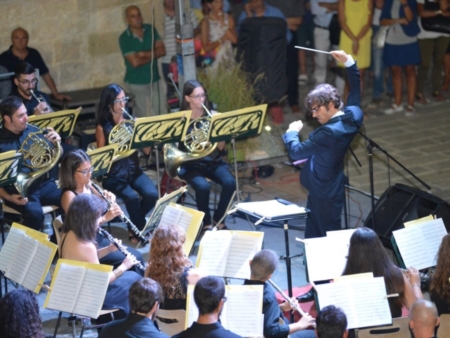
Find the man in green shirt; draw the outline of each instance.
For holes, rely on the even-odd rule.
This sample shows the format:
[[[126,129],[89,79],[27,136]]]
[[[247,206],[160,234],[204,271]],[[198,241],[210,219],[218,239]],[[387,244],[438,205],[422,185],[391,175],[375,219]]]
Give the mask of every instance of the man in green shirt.
[[[142,117],[154,115],[158,115],[162,110],[163,105],[159,102],[159,96],[158,83],[160,79],[158,72],[157,59],[165,55],[165,47],[157,31],[152,25],[144,24],[140,9],[136,6],[128,6],[125,12],[128,28],[123,32],[119,38],[119,43],[125,62],[126,69],[125,80],[131,93],[135,94],[135,117]]]

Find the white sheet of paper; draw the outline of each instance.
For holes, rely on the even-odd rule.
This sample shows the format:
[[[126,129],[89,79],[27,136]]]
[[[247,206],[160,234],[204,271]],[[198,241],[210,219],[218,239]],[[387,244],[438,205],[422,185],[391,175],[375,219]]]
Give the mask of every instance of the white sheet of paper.
[[[180,226],[187,232],[188,229],[190,224],[193,217],[192,215],[186,212],[181,209],[176,208],[172,206],[168,205],[164,210],[159,226],[165,225],[169,226],[175,224],[179,225]]]
[[[26,235],[24,235],[11,263],[6,272],[5,275],[7,277],[21,285],[24,279],[29,267],[31,264],[36,251],[39,245],[38,241]]]
[[[250,268],[249,263],[256,253],[261,250],[263,237],[258,237],[239,232],[235,232],[233,236],[228,254],[228,258],[224,274],[224,276],[232,278],[238,278],[245,279],[250,277]]]
[[[343,310],[347,317],[348,324],[347,328],[349,329],[391,324],[392,319],[386,293],[385,283],[383,277],[377,277],[375,278],[353,279],[343,280],[338,283],[331,283],[316,285],[319,304],[321,309],[329,305],[334,305],[339,307]]]
[[[240,210],[258,215],[262,217],[269,218],[273,217],[293,215],[298,214],[302,214],[306,212],[305,208],[299,206],[294,204],[286,205],[281,203],[276,200],[268,200],[270,201],[238,203],[235,207]]]
[[[46,246],[39,243],[32,263],[29,267],[26,275],[23,281],[22,286],[32,291],[34,291],[38,285],[43,275],[48,272],[46,268],[49,260],[52,253],[52,249]]]
[[[14,227],[12,227],[9,232],[8,236],[7,236],[4,244],[0,252],[0,271],[6,271],[7,267],[11,263],[16,251],[19,246],[22,239],[25,234],[25,231],[20,230]]]
[[[223,231],[207,231],[201,241],[201,245],[203,248],[201,255],[200,260],[198,267],[202,270],[208,275],[220,276],[224,276],[226,265],[228,258],[230,243],[232,237],[231,233]]]
[[[447,233],[445,226],[442,219],[436,219],[392,232],[406,267],[413,267],[419,270],[435,266],[436,264],[436,256],[443,238]]]

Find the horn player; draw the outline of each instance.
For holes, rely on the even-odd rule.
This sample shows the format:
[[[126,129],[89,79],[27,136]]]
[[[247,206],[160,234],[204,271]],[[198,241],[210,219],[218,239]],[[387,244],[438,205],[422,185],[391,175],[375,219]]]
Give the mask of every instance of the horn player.
[[[229,171],[228,166],[222,158],[222,156],[225,152],[225,142],[220,142],[214,152],[206,156],[199,159],[186,162],[180,166],[178,176],[187,182],[195,190],[196,200],[198,210],[205,213],[203,224],[202,233],[211,229],[216,225],[218,230],[224,230],[228,229],[224,223],[217,224],[225,213],[229,202],[235,190],[236,184],[235,179]],[[195,80],[189,80],[184,85],[180,110],[192,110],[191,119],[196,119],[200,117],[207,116],[208,112],[204,109],[209,109],[209,104],[206,91],[202,84]],[[219,202],[212,218],[209,206],[210,185],[206,179],[207,178],[222,186]],[[181,141],[178,148],[183,151],[188,151]],[[189,134],[190,130],[186,133]]]
[[[22,197],[13,185],[0,188],[0,196],[7,206],[21,213],[24,225],[37,230],[41,230],[44,220],[44,216],[42,208],[43,205],[53,205],[60,208],[61,190],[57,188],[54,178],[49,177],[48,172],[39,177],[33,182],[28,190],[27,197]],[[0,152],[12,151],[19,151],[23,143],[31,133],[39,130],[33,126],[27,124],[28,119],[27,110],[19,97],[9,96],[0,103],[0,111],[2,119],[2,125],[0,131]],[[60,143],[61,139],[59,135],[51,128],[47,128],[47,134],[36,134],[36,136],[53,143]],[[23,165],[20,171],[27,174],[35,170]],[[6,173],[6,169],[2,174]]]
[[[155,205],[158,197],[157,191],[152,181],[143,172],[139,166],[139,161],[137,151],[129,156],[116,161],[111,166],[110,170],[102,182],[103,187],[123,199],[131,221],[139,230],[143,229],[146,223],[145,216]],[[98,148],[108,145],[109,135],[114,126],[124,121],[125,117],[123,111],[128,101],[123,89],[118,84],[111,84],[103,89],[97,113],[97,123],[95,135]],[[135,244],[139,241],[134,237],[133,233],[129,231],[129,239],[131,243]]]

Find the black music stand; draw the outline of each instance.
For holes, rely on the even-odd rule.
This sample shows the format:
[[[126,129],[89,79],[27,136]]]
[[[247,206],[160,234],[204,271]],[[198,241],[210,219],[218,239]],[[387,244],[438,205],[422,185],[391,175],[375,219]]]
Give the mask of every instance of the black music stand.
[[[267,104],[255,106],[246,108],[224,113],[214,114],[211,119],[210,129],[208,137],[208,140],[212,143],[231,140],[233,148],[235,176],[236,185],[237,201],[240,202],[240,198],[237,167],[236,150],[235,141],[241,139],[261,134],[267,108]]]
[[[8,186],[9,185],[14,184],[20,171],[22,165],[23,159],[23,154],[13,151],[8,151],[0,155],[0,187]],[[1,228],[2,246],[5,241],[5,235],[4,228],[5,224],[4,219],[3,205],[4,204],[0,203],[0,224]],[[5,276],[3,271],[0,271],[0,298],[4,297],[3,296],[1,285],[1,281],[3,278],[5,285],[5,295],[7,292],[7,280]]]
[[[136,119],[130,149],[135,149],[149,147],[155,147],[156,166],[158,190],[158,197],[161,198],[160,186],[159,161],[157,149],[160,144],[181,142],[184,138],[188,129],[191,113],[191,111],[184,111],[174,113],[141,118]]]

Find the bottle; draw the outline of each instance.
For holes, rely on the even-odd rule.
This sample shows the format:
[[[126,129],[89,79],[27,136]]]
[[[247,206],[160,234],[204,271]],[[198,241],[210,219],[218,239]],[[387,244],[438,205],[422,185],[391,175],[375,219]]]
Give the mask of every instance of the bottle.
[[[53,228],[51,222],[48,222],[48,221],[44,223],[43,232],[47,234],[50,238],[53,234]]]

